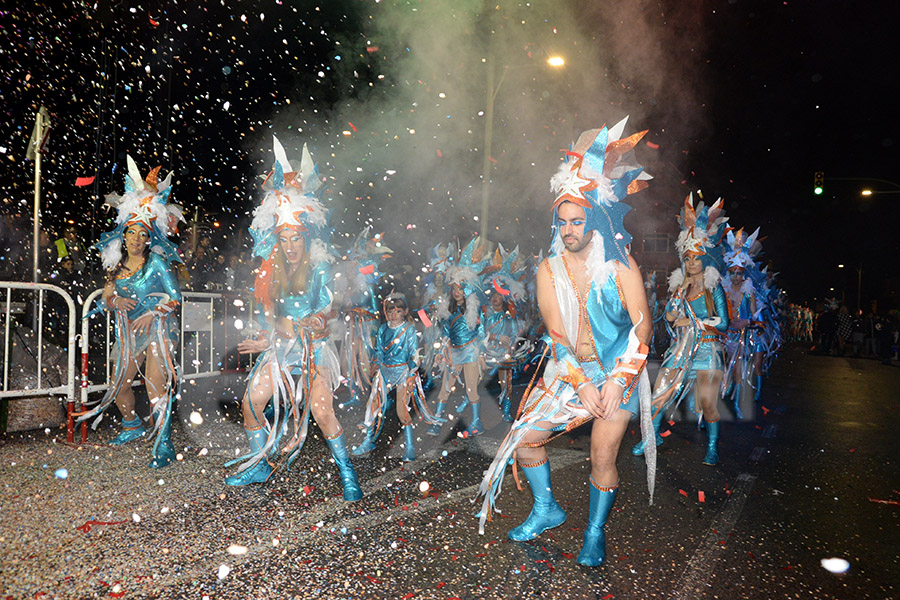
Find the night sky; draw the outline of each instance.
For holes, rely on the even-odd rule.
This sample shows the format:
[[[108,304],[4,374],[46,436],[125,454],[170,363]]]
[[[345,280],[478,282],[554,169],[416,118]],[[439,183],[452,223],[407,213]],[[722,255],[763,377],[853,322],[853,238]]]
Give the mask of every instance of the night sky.
[[[278,0],[255,2],[133,2],[61,3],[39,0],[0,8],[0,211],[31,215],[33,164],[23,159],[38,105],[45,104],[54,117],[44,168],[44,222],[55,228],[72,219],[91,238],[107,228],[102,196],[123,188],[125,154],[130,152],[144,171],[158,164],[176,171],[173,199],[206,222],[220,221],[223,241],[245,228],[259,194],[259,176],[272,165],[271,136],[275,132],[293,158],[307,141],[328,184],[324,194],[338,238],[356,233],[367,219],[385,234],[389,246],[417,252],[456,235],[466,241],[478,228],[488,63],[503,82],[496,90],[492,163],[492,239],[534,251],[547,246],[548,182],[561,152],[581,131],[632,115],[627,132],[650,130],[638,153],[652,174],[666,173],[652,192],[669,204],[662,213],[641,218],[668,219],[687,192],[700,189],[708,202],[722,195],[733,227],[761,228],[765,251],[783,287],[798,302],[844,292],[852,308],[861,265],[864,301],[879,297],[900,284],[897,262],[900,194],[858,195],[861,188],[899,192],[896,103],[897,11],[891,3],[724,1],[607,2],[566,0],[539,2],[336,0],[321,3]],[[554,53],[566,56],[566,68],[552,71],[542,65]],[[825,172],[825,194],[812,195],[814,171]],[[95,176],[94,185],[75,188],[75,177]]]

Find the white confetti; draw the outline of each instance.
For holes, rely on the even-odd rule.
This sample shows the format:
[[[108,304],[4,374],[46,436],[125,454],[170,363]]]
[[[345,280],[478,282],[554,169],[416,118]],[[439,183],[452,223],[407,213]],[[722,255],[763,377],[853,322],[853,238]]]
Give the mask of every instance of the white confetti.
[[[67,470],[68,469],[62,468],[55,470],[55,477],[59,479],[67,479],[69,474]]]
[[[245,554],[249,551],[248,547],[236,544],[232,544],[227,548],[227,552],[232,555],[236,556],[240,556]]]
[[[201,425],[203,422],[203,418],[201,414],[197,411],[192,411],[189,418],[191,423],[195,425]]]
[[[419,485],[419,491],[424,494],[424,493],[428,492],[430,488],[430,484],[426,481],[422,481]]]
[[[226,578],[231,571],[231,569],[227,564],[223,564],[219,566],[217,575],[218,579],[222,580],[222,579]]]
[[[850,564],[847,560],[840,558],[826,558],[821,560],[821,566],[832,573],[838,574],[847,572],[850,568]]]

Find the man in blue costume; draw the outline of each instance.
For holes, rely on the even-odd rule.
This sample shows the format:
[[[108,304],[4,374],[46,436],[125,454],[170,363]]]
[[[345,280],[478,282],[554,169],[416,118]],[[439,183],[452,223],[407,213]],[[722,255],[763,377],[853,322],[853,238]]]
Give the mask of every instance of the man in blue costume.
[[[625,120],[613,127],[591,130],[583,133],[551,182],[555,194],[552,256],[540,265],[537,278],[538,305],[548,332],[544,337],[551,354],[542,379],[530,392],[521,411],[484,478],[479,493],[485,497],[480,515],[480,532],[491,513],[508,461],[514,457],[530,484],[534,503],[527,520],[507,534],[514,541],[527,541],[566,521],[566,514],[553,497],[546,446],[553,434],[567,431],[592,420],[589,519],[578,564],[598,567],[606,558],[605,524],[620,486],[616,460],[621,441],[633,415],[642,412],[642,432],[651,434],[649,407],[650,386],[644,369],[651,331],[651,320],[640,269],[627,250],[632,238],[623,227],[623,216],[630,208],[619,200],[645,187],[648,177],[634,159],[633,149],[646,131],[621,139]],[[655,462],[648,461],[648,481],[652,497],[652,479]],[[654,445],[649,457],[655,461]]]

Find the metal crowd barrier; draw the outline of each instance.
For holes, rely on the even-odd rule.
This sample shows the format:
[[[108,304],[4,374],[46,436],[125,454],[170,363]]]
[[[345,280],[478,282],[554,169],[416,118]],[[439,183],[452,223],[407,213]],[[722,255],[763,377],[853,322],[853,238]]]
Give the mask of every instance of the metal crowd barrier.
[[[229,373],[246,371],[250,365],[250,358],[238,359],[234,367],[226,365],[228,350],[237,345],[237,337],[245,337],[236,326],[238,320],[250,321],[253,310],[252,300],[245,300],[241,294],[226,292],[204,292],[182,291],[182,304],[178,312],[180,330],[179,345],[176,351],[182,380],[214,377]],[[74,431],[73,425],[74,419],[81,411],[91,393],[106,391],[109,387],[114,365],[113,351],[115,339],[112,314],[105,311],[101,314],[104,320],[102,341],[104,365],[104,383],[91,383],[90,371],[91,329],[91,319],[86,318],[103,290],[99,288],[87,297],[83,309],[81,340],[81,393],[74,411],[70,415],[70,430]],[[81,434],[82,443],[87,439],[87,423],[82,421]],[[132,385],[141,385],[142,381],[136,380]]]
[[[0,399],[19,398],[54,395],[64,395],[66,399],[67,413],[71,415],[75,407],[75,349],[76,339],[75,330],[76,308],[74,301],[66,291],[55,285],[43,283],[9,282],[0,282],[0,290],[5,290],[3,325],[4,330],[3,367],[3,382]],[[13,323],[12,316],[14,309],[21,308],[22,315],[26,313],[28,303],[18,302],[14,303],[12,299],[12,290],[20,290],[37,294],[37,301],[33,304],[31,330],[36,336],[35,350],[36,378],[36,386],[20,389],[10,389],[10,336],[14,325],[20,325],[27,329],[26,323]],[[61,297],[67,308],[66,344],[67,360],[65,384],[53,387],[45,387],[45,378],[43,374],[43,361],[45,302],[46,292],[51,292]]]

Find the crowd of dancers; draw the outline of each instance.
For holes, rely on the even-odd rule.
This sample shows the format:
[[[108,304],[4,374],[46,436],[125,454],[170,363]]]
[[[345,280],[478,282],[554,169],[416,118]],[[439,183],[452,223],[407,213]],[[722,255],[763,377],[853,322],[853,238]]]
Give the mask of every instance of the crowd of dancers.
[[[499,378],[499,409],[509,429],[481,483],[480,531],[492,518],[508,466],[525,474],[535,502],[527,519],[508,533],[511,540],[526,541],[566,521],[566,514],[554,498],[546,444],[560,434],[592,421],[589,518],[578,563],[596,567],[606,559],[605,525],[620,486],[615,457],[631,419],[639,418],[643,440],[632,451],[646,457],[648,490],[652,502],[661,421],[684,400],[709,434],[703,463],[717,465],[722,404],[742,419],[760,396],[766,371],[782,343],[780,295],[767,268],[761,265],[759,236],[729,227],[721,199],[708,207],[688,196],[682,209],[677,247],[682,265],[670,275],[666,308],[651,310],[641,270],[630,253],[631,235],[624,229],[625,197],[646,187],[650,177],[636,161],[634,148],[646,132],[624,136],[625,120],[612,127],[590,130],[580,136],[551,180],[553,227],[549,258],[526,256],[476,237],[462,248],[440,243],[430,251],[424,298],[417,309],[400,290],[380,287],[382,262],[393,251],[367,227],[343,253],[330,242],[329,209],[320,200],[321,178],[306,146],[299,160],[290,161],[278,140],[274,139],[275,164],[265,179],[250,227],[254,255],[262,260],[253,289],[258,308],[255,336],[242,340],[237,350],[256,355],[241,406],[248,451],[225,465],[234,469],[224,482],[231,487],[263,483],[292,464],[304,447],[312,417],[323,435],[339,472],[345,501],[358,501],[364,496],[352,459],[376,450],[384,423],[396,413],[403,436],[403,461],[416,460],[416,414],[424,434],[441,435],[452,417],[463,425],[463,438],[483,434],[481,383],[486,374]],[[151,468],[163,468],[176,458],[170,434],[180,378],[173,355],[177,334],[173,315],[182,299],[171,264],[180,260],[169,238],[182,215],[169,201],[171,175],[160,182],[158,167],[144,177],[129,157],[124,195],[107,199],[118,211],[117,226],[98,242],[108,275],[101,308],[116,314],[115,374],[108,392],[81,418],[97,425],[113,402],[122,414],[122,430],[110,443],[121,444],[153,437]],[[350,391],[346,405],[363,405],[364,441],[350,450],[333,400],[340,385]],[[671,341],[653,387],[646,368],[654,320],[665,321]],[[136,414],[131,382],[140,371],[146,380],[152,415],[145,421]],[[531,378],[521,400],[512,392],[513,379],[524,374]],[[461,404],[451,408],[451,398],[459,386],[464,392]]]

